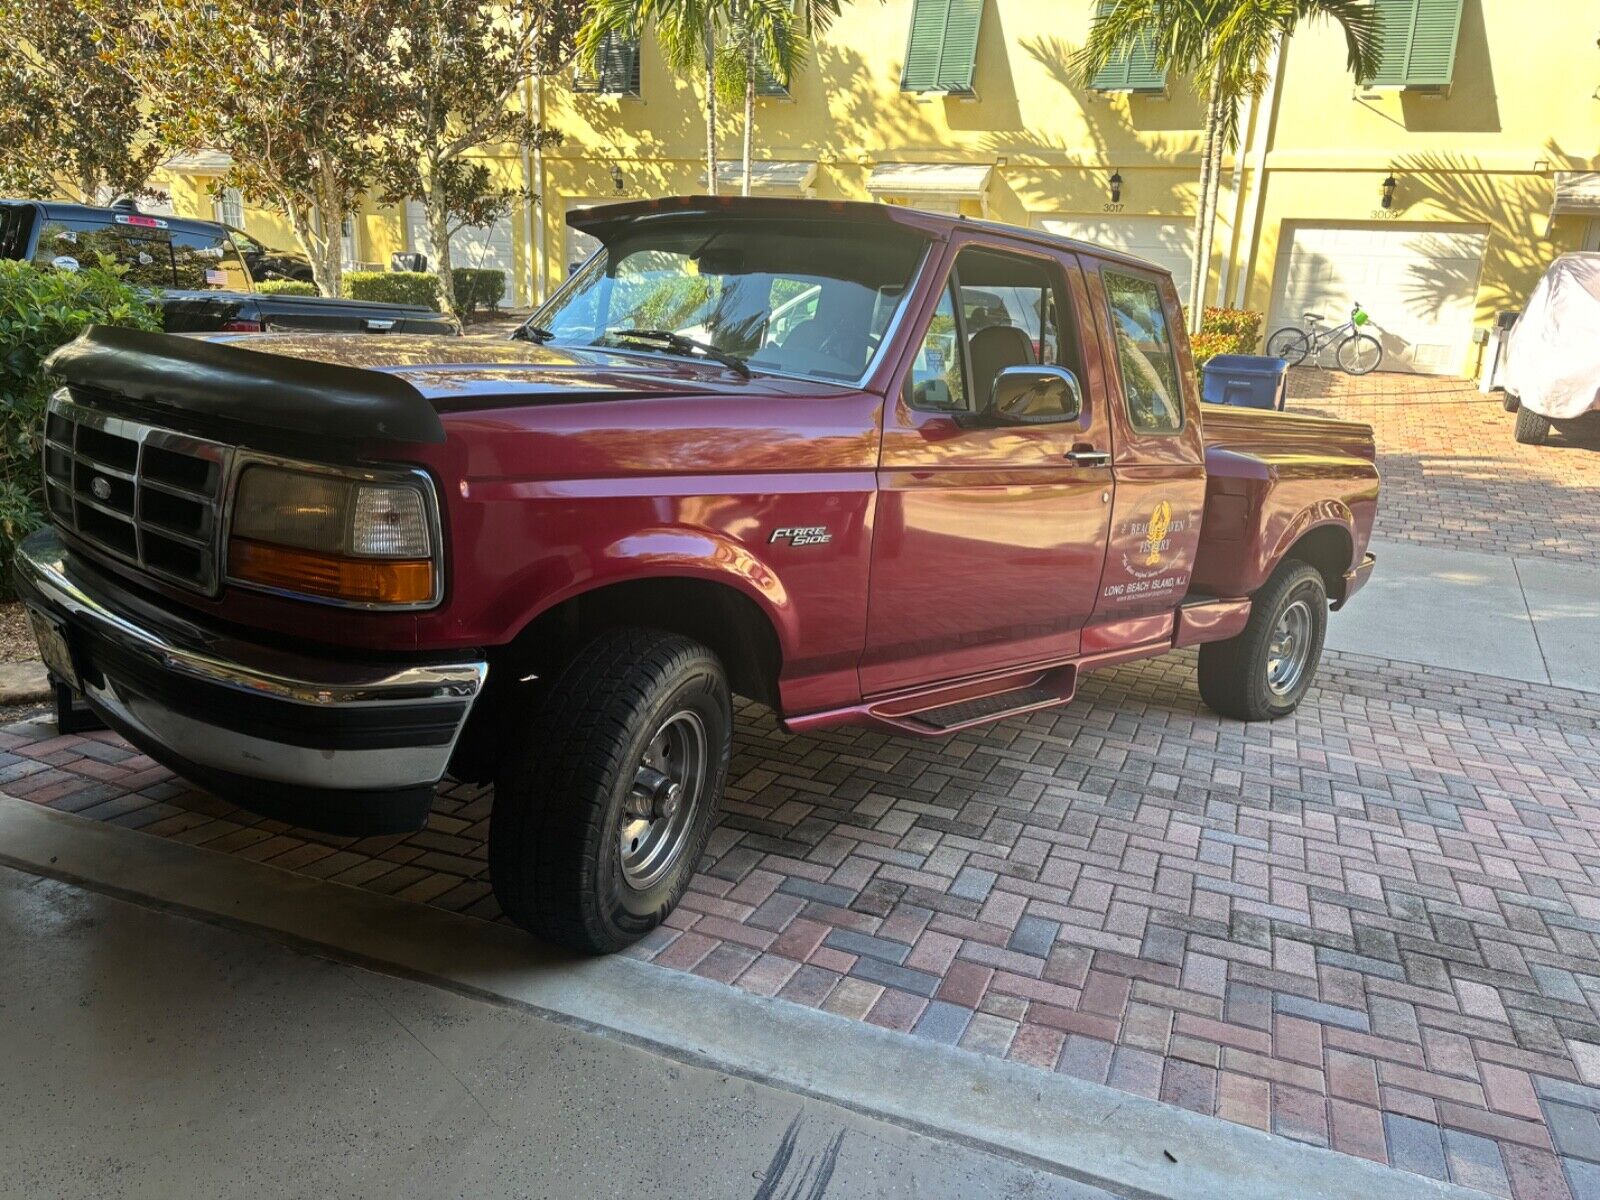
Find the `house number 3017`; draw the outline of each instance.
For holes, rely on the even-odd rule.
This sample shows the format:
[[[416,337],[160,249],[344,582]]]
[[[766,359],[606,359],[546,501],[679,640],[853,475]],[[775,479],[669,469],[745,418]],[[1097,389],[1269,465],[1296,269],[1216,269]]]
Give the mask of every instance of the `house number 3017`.
[[[1106,213],[1121,213],[1125,211],[1125,204],[1120,202],[1108,202],[1103,205],[1102,211]]]

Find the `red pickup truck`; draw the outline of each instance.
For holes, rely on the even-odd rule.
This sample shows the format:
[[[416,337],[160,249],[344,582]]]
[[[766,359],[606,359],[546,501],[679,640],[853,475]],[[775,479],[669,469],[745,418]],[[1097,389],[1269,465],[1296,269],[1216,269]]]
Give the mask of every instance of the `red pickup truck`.
[[[15,569],[49,668],[114,729],[183,776],[279,818],[352,834],[420,827],[443,775],[495,783],[489,870],[503,910],[532,931],[588,951],[616,950],[654,928],[682,896],[709,834],[730,761],[731,692],[771,705],[790,732],[863,722],[901,735],[936,736],[1070,701],[1081,671],[1199,645],[1199,694],[1218,713],[1249,721],[1291,713],[1313,682],[1328,617],[1365,583],[1379,484],[1370,429],[1360,424],[1200,406],[1178,301],[1169,276],[1141,261],[1035,232],[870,204],[687,197],[589,210],[571,219],[603,246],[511,340],[254,335],[208,340],[93,328],[53,360],[65,383],[47,414],[43,472],[52,526],[25,541]]]

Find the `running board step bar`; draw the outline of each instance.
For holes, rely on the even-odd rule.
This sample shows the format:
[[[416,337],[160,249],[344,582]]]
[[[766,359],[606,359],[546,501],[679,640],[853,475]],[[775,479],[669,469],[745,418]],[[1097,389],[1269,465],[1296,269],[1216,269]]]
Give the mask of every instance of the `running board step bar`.
[[[1070,702],[1075,693],[1078,670],[1076,663],[1059,666],[1008,671],[901,695],[876,699],[856,706],[792,718],[785,725],[792,733],[842,724],[868,724],[895,732],[927,737],[944,735]]]

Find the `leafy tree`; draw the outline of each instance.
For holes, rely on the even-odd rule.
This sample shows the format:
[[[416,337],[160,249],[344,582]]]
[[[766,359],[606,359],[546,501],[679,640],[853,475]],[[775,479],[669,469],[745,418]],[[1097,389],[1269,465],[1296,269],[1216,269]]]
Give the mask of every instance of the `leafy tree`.
[[[394,0],[396,31],[387,49],[392,106],[377,135],[377,180],[385,203],[419,199],[425,211],[430,246],[429,267],[439,281],[439,296],[447,311],[455,311],[450,238],[464,227],[487,228],[506,215],[514,201],[530,199],[525,189],[497,186],[487,165],[475,158],[483,145],[510,145],[528,149],[549,144],[558,138],[513,101],[529,80],[570,60],[586,7],[580,0],[529,0],[511,9],[496,0]]]
[[[578,37],[579,59],[587,69],[595,67],[608,34],[638,39],[646,25],[652,25],[668,64],[677,72],[699,71],[703,74],[705,93],[706,152],[708,192],[718,194],[718,90],[716,77],[718,48],[725,41],[738,7],[747,0],[593,0],[590,16]],[[752,3],[773,4],[782,0],[748,0]]]
[[[1379,14],[1369,0],[1114,0],[1092,25],[1089,39],[1073,60],[1074,71],[1086,85],[1113,60],[1149,39],[1159,65],[1192,76],[1204,87],[1207,97],[1200,180],[1200,200],[1196,215],[1196,261],[1188,307],[1191,332],[1200,330],[1221,179],[1221,161],[1224,150],[1237,147],[1240,101],[1261,94],[1266,83],[1265,62],[1280,40],[1291,36],[1302,21],[1322,19],[1337,21],[1345,35],[1348,68],[1360,78],[1375,72],[1381,51]]]
[[[159,197],[145,182],[163,155],[134,84],[100,54],[99,33],[102,20],[126,26],[126,8],[94,12],[81,0],[7,0],[0,4],[0,170],[0,193],[44,197],[67,195],[91,204],[103,201],[105,192]]]
[[[108,51],[145,95],[163,142],[187,150],[210,148],[229,153],[233,163],[222,183],[255,198],[270,200],[286,217],[324,295],[340,295],[343,218],[373,179],[376,163],[373,139],[392,112],[393,92],[384,52],[393,36],[396,5],[386,0],[136,0],[135,17],[126,29],[102,25]]]

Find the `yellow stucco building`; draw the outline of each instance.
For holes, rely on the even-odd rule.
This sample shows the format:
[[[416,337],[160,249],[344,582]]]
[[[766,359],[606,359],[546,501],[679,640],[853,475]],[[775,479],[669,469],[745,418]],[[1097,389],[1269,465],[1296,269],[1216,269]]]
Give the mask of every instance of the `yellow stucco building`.
[[[1499,309],[1514,308],[1557,253],[1600,246],[1600,9],[1590,0],[1377,0],[1388,33],[1379,77],[1358,83],[1346,70],[1343,36],[1334,25],[1309,24],[1271,58],[1267,91],[1242,117],[1240,149],[1224,163],[1218,232],[1207,285],[1208,301],[1265,310],[1271,328],[1316,307],[1335,320],[1358,298],[1385,334],[1389,367],[1453,373],[1474,368],[1476,338]],[[1164,78],[1137,55],[1083,88],[1069,76],[1068,59],[1085,38],[1098,0],[866,0],[848,7],[792,81],[757,102],[758,193],[878,200],[968,213],[1110,243],[1160,261],[1185,278],[1190,269],[1203,105],[1189,81]],[[463,233],[455,261],[506,268],[517,303],[546,293],[588,249],[563,220],[573,208],[621,199],[705,190],[703,101],[698,79],[675,78],[647,37],[642,47],[614,46],[597,78],[549,77],[531,100],[566,140],[536,161],[486,151],[507,183],[537,185],[543,199],[489,231]],[[350,261],[385,264],[393,251],[425,248],[418,213],[368,206],[347,227]],[[205,173],[175,162],[174,204],[180,211],[213,214]],[[740,113],[730,112],[722,125],[723,190],[736,190]],[[272,215],[243,208],[245,226],[269,243],[290,241]]]

